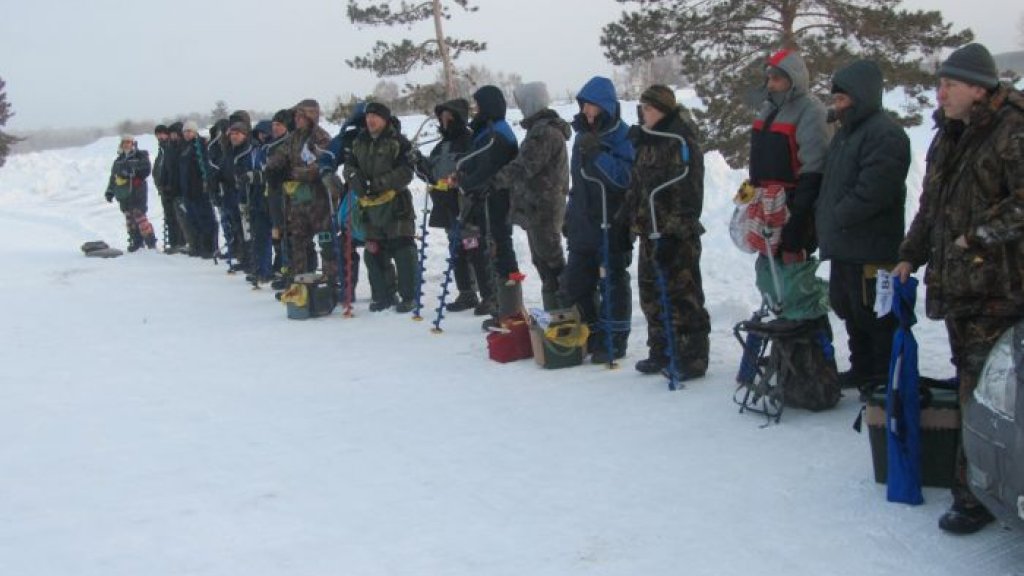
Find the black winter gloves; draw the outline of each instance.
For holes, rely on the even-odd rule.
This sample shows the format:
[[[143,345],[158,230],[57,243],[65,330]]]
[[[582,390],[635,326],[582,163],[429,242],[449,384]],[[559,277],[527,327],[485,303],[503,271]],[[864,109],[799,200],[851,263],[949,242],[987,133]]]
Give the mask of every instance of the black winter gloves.
[[[579,148],[582,158],[585,163],[591,163],[601,152],[601,143],[600,138],[597,133],[588,131],[580,134],[579,141]]]
[[[818,196],[823,175],[819,173],[804,173],[799,176],[796,188],[788,192],[787,205],[790,211],[790,217],[786,224],[783,228],[780,249],[786,252],[798,252],[805,249],[808,254],[817,249],[814,220],[814,206]]]
[[[108,190],[109,191],[106,191],[104,197],[105,195],[106,202],[111,203],[113,202],[114,196],[113,192]]]

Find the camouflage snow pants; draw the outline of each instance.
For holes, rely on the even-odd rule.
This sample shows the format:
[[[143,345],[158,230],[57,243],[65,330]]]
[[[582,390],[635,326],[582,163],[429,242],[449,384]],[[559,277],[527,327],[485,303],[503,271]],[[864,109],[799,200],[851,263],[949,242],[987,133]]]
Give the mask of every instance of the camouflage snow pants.
[[[700,260],[702,249],[699,235],[684,240],[674,237],[666,236],[661,238],[656,259],[653,241],[641,238],[638,267],[638,279],[640,304],[647,321],[648,329],[647,343],[651,358],[663,358],[666,351],[666,335],[661,313],[660,291],[657,285],[657,269],[659,265],[665,278],[679,365],[684,372],[704,374],[708,367],[710,319],[705,304],[700,268]]]
[[[310,202],[298,202],[287,199],[287,232],[289,239],[289,267],[293,274],[311,273],[316,271],[310,265],[308,247],[315,239],[320,244],[323,272],[328,281],[336,284],[338,279],[338,261],[332,237],[331,206],[326,196],[321,189]]]
[[[952,362],[956,368],[956,373],[959,380],[959,392],[961,409],[976,387],[988,355],[995,343],[1004,332],[1015,325],[1021,319],[1017,317],[980,317],[949,318],[945,320],[952,356]],[[955,507],[970,508],[982,505],[970,491],[967,476],[967,462],[963,450],[962,429],[958,439],[957,455],[953,483],[951,490]]]

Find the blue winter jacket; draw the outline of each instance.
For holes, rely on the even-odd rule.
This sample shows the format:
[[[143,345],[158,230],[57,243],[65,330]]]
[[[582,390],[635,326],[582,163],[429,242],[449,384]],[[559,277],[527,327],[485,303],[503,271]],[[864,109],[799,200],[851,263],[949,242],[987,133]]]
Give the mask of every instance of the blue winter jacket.
[[[571,160],[572,185],[569,191],[564,230],[570,251],[594,252],[600,250],[602,243],[602,184],[607,201],[607,218],[611,225],[609,242],[611,251],[632,250],[632,238],[626,223],[616,223],[615,218],[630,184],[631,169],[635,154],[633,146],[627,135],[629,128],[621,121],[619,104],[612,81],[603,77],[594,77],[583,86],[577,97],[581,111],[574,119],[572,125],[576,135],[573,141]],[[600,138],[601,152],[589,162],[583,161],[580,145],[584,133],[596,129]],[[584,103],[591,103],[603,109],[595,127],[591,127],[582,112]]]
[[[326,150],[321,153],[318,159],[318,164],[321,170],[336,171],[345,161],[345,154],[350,151],[352,143],[360,130],[365,127],[365,102],[358,102],[349,116],[340,128],[339,132],[331,141]]]

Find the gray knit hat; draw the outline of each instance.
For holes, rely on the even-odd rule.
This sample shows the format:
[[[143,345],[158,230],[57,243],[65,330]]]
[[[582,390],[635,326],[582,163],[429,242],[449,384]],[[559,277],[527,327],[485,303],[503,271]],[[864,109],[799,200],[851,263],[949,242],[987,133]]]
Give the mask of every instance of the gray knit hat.
[[[950,78],[988,89],[997,88],[999,81],[998,70],[991,54],[984,46],[978,43],[970,43],[954,51],[940,66],[937,72],[937,76]]]

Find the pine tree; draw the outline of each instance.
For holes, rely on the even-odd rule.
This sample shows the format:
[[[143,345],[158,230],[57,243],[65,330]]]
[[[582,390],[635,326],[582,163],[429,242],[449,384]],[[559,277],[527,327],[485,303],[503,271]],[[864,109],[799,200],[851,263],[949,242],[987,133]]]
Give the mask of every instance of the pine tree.
[[[350,21],[358,26],[403,26],[410,27],[414,24],[433,19],[434,37],[418,42],[408,39],[393,43],[378,40],[370,54],[345,61],[351,68],[371,70],[381,77],[403,75],[418,67],[428,67],[441,62],[445,76],[445,88],[448,98],[456,95],[454,61],[463,53],[477,53],[486,50],[486,44],[472,40],[455,39],[444,35],[443,21],[451,19],[451,4],[457,5],[467,12],[475,12],[478,8],[469,4],[469,0],[424,0],[417,3],[409,3],[402,0],[396,8],[392,7],[393,2],[385,0],[363,5],[356,0],[348,0],[347,15]]]
[[[215,108],[211,112],[212,121],[215,122],[219,120],[226,120],[229,116],[229,111],[227,103],[223,100],[217,100],[215,103]]]
[[[0,77],[0,128],[4,127],[8,121],[14,114],[7,99],[4,80]],[[4,165],[7,157],[11,150],[11,146],[20,139],[0,130],[0,168]]]
[[[767,56],[781,48],[798,49],[808,64],[812,90],[822,96],[829,91],[831,73],[856,58],[869,58],[877,61],[884,74],[887,89],[902,87],[908,97],[898,117],[906,126],[922,122],[922,107],[932,104],[926,92],[936,81],[924,64],[941,50],[965,44],[974,37],[969,29],[953,33],[938,11],[908,11],[900,8],[900,0],[616,0],[622,4],[638,4],[638,10],[624,12],[618,21],[605,25],[601,39],[607,59],[618,65],[672,53],[679,53],[682,73],[692,84],[707,109],[694,112],[707,138],[707,148],[720,150],[733,167],[743,165],[747,160],[751,93],[764,84],[763,67]]]

